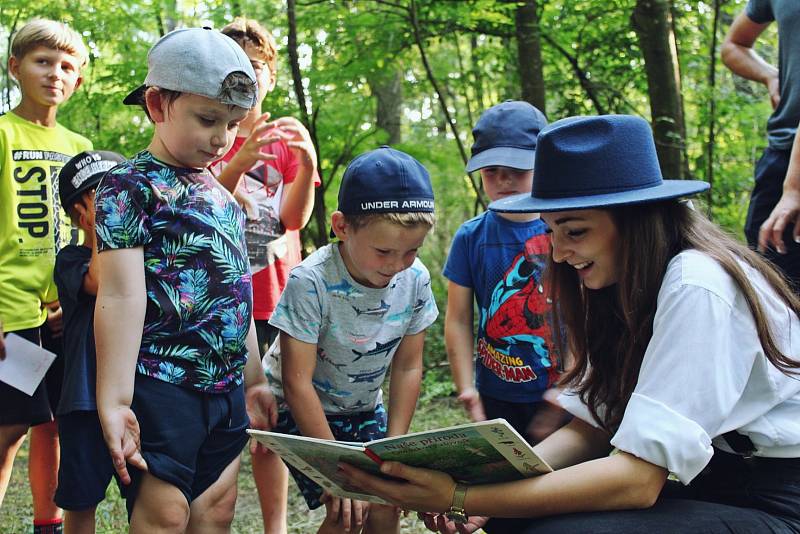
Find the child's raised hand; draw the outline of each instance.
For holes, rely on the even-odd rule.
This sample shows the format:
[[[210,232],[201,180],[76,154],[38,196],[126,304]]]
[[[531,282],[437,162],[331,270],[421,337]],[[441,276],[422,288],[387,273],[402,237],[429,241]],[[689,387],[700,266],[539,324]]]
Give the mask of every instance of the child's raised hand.
[[[228,164],[245,172],[251,168],[258,161],[265,161],[277,159],[275,155],[262,153],[261,148],[283,138],[275,132],[270,135],[265,135],[269,130],[274,129],[272,123],[265,122],[270,118],[270,113],[263,113],[254,124],[253,129],[237,153],[233,156]]]
[[[141,454],[140,435],[140,428],[135,414],[128,406],[120,406],[108,412],[101,412],[101,424],[105,440],[115,469],[124,485],[130,484],[131,478],[127,468],[127,462],[139,469],[146,471],[148,466]]]
[[[311,169],[315,169],[317,165],[317,158],[315,149],[309,133],[305,126],[298,120],[293,117],[282,117],[270,123],[270,125],[280,130],[283,134],[288,146],[293,150],[301,163],[310,166]]]

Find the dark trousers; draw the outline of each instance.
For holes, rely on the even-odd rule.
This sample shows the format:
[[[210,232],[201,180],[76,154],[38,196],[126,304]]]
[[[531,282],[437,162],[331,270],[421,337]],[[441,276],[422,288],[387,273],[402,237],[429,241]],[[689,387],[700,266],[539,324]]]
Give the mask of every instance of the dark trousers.
[[[776,459],[756,458],[748,459],[716,450],[707,468],[687,486],[669,481],[656,504],[649,509],[606,512],[581,513],[522,520],[506,520],[494,519],[484,528],[489,534],[506,533],[532,534],[537,533],[575,533],[610,534],[635,533],[658,534],[732,533],[741,534],[800,533],[800,459]]]
[[[757,163],[755,170],[755,183],[751,196],[745,227],[745,233],[748,243],[752,248],[756,248],[760,226],[767,219],[780,198],[789,163],[790,151],[767,148]],[[777,266],[789,279],[793,284],[796,290],[800,290],[800,244],[795,243],[793,236],[794,224],[789,224],[784,232],[783,238],[787,254],[779,254],[771,249],[765,252],[764,256]]]

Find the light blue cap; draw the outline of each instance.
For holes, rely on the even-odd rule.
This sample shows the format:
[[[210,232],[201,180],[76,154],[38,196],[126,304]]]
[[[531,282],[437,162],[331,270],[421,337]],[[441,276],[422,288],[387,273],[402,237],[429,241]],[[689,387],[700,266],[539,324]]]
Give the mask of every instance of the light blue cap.
[[[240,45],[230,38],[211,28],[181,28],[168,33],[155,43],[148,53],[148,73],[143,85],[134,90],[122,102],[131,105],[142,104],[145,88],[153,86],[178,92],[195,94],[212,99],[227,105],[233,105],[249,109],[257,104],[258,94],[257,79],[250,60]],[[242,72],[252,81],[251,85],[238,90],[223,90],[223,82],[234,72]]]

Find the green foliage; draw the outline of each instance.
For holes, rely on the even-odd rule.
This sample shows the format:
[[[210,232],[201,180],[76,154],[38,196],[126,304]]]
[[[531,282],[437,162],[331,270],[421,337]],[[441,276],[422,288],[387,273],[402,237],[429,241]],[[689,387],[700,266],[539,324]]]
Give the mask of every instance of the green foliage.
[[[434,0],[298,0],[296,12],[299,65],[309,115],[318,143],[326,216],[335,208],[339,181],[346,165],[355,155],[384,143],[389,136],[377,126],[374,82],[399,72],[402,80],[401,148],[419,158],[430,170],[437,199],[437,226],[427,239],[420,255],[433,275],[433,290],[442,316],[446,305],[446,281],[440,276],[451,238],[458,225],[478,212],[477,191],[464,172],[456,137],[468,148],[471,128],[483,110],[504,99],[520,97],[515,20],[516,2],[485,0],[442,2]],[[116,0],[43,0],[35,3],[6,0],[0,6],[0,39],[7,43],[11,32],[34,15],[66,21],[81,32],[93,54],[85,70],[83,85],[59,113],[60,122],[92,139],[96,147],[131,155],[147,145],[153,130],[141,110],[121,105],[122,97],[144,80],[148,47],[162,34],[174,27],[207,24],[219,27],[241,14],[261,21],[274,32],[279,46],[278,82],[263,106],[275,116],[301,116],[289,68],[287,5],[281,0],[189,0],[144,0],[133,3]],[[720,223],[740,236],[755,162],[766,143],[764,128],[770,108],[764,87],[735,77],[718,61],[718,50],[712,50],[713,3],[709,0],[672,0],[672,8],[687,131],[688,168],[692,176],[713,180],[710,214]],[[630,19],[636,0],[551,0],[538,2],[548,117],[552,120],[573,114],[629,113],[650,116],[644,60]],[[445,357],[441,318],[428,334],[425,362],[431,376],[447,385],[447,373],[437,374]],[[717,49],[734,15],[743,9],[745,0],[723,2],[716,42]],[[758,49],[770,62],[776,62],[777,37],[772,26],[758,41]],[[2,112],[17,103],[19,94],[4,72],[0,102]],[[714,101],[713,178],[708,171],[708,138]],[[314,235],[327,235],[325,217],[311,223]],[[454,126],[447,125],[439,103],[443,98]],[[715,56],[716,83],[712,88],[708,71]],[[420,49],[424,50],[434,81],[423,66]]]

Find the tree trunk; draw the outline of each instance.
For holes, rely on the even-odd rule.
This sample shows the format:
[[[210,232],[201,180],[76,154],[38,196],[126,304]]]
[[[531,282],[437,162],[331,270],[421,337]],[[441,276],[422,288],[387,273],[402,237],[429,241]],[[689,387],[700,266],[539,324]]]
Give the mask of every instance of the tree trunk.
[[[677,48],[671,21],[670,0],[637,0],[631,20],[643,54],[648,83],[648,90],[655,141],[662,173],[668,178],[686,178],[686,167],[684,163],[686,159],[685,126],[681,100]]]
[[[714,176],[714,153],[716,130],[716,68],[718,55],[717,51],[719,20],[720,22],[720,9],[725,0],[713,0],[713,16],[709,54],[708,88],[707,91],[709,101],[707,122],[708,132],[706,148],[706,169],[705,178],[712,186],[708,193],[707,197],[708,209],[710,210],[713,205],[713,196],[712,196]]]
[[[479,113],[486,108],[486,104],[484,101],[483,76],[481,74],[480,66],[481,62],[477,52],[478,48],[477,36],[474,33],[470,35],[470,52],[471,72],[473,88],[475,95],[475,99],[477,103],[477,109]]]
[[[543,73],[543,66],[541,44],[541,31],[539,23],[537,0],[527,0],[518,4],[516,12],[515,21],[517,44],[517,57],[521,89],[521,99],[533,105],[545,113],[545,85]]]
[[[292,76],[294,93],[297,98],[301,121],[308,130],[314,145],[317,156],[317,161],[320,162],[319,145],[315,125],[310,116],[306,101],[302,80],[302,75],[299,64],[299,57],[297,46],[296,0],[287,0],[287,13],[288,25],[287,48]],[[313,218],[316,224],[316,231],[312,236],[313,243],[318,248],[327,243],[328,239],[326,212],[324,195],[325,187],[317,187],[315,191],[315,197],[313,213]],[[324,184],[322,169],[318,168],[320,178]]]
[[[427,76],[438,98],[438,101],[444,118],[452,133],[463,162],[466,165],[468,158],[466,150],[460,136],[454,120],[450,113],[445,98],[445,94],[441,88],[436,78],[430,65],[422,38],[416,5],[416,0],[411,0],[409,10],[409,16],[415,42],[419,51],[421,60]],[[487,205],[480,188],[473,177],[469,174],[470,182],[476,195],[476,200],[483,209]]]
[[[376,125],[388,133],[387,145],[395,145],[401,142],[402,107],[403,97],[402,72],[396,68],[388,72],[377,72],[369,77],[369,83],[372,94],[376,99]]]

